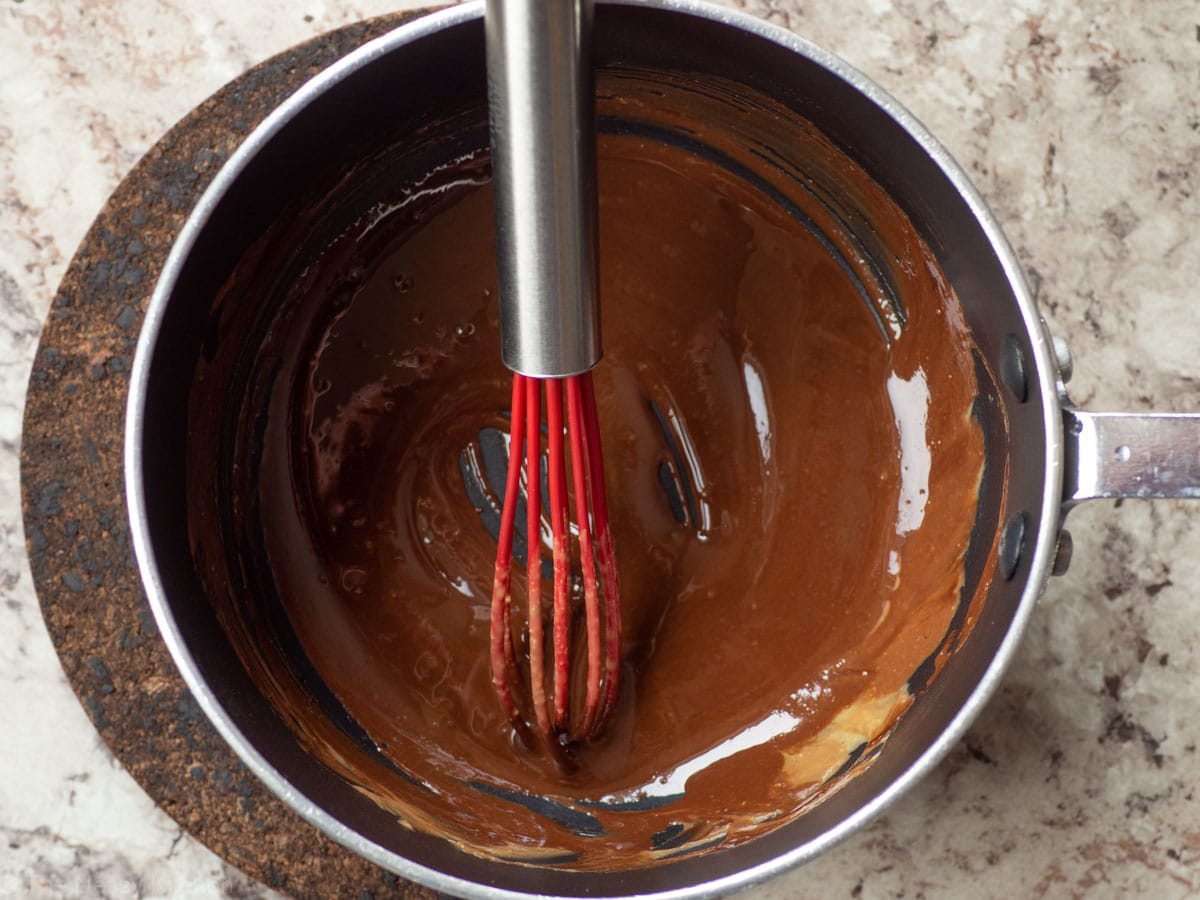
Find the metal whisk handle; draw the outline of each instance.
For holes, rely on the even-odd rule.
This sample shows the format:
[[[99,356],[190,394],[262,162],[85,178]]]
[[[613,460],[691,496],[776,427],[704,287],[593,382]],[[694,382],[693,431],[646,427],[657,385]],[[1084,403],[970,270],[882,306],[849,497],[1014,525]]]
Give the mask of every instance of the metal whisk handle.
[[[485,20],[499,283],[500,323],[503,361],[513,372],[536,377],[564,377],[590,370],[601,356],[597,293],[594,76],[591,43],[592,0],[487,0]]]

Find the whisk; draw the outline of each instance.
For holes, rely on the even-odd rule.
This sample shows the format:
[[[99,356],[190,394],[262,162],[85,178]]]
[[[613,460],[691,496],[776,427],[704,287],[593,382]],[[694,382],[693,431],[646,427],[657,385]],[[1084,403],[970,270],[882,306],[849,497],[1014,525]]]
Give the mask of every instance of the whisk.
[[[516,725],[524,726],[522,708],[532,707],[535,727],[554,745],[579,741],[598,735],[617,698],[620,661],[620,607],[618,577],[607,507],[599,427],[591,371],[600,358],[597,289],[594,78],[590,46],[591,0],[488,0],[485,13],[498,268],[502,359],[513,374],[509,460],[498,541],[491,608],[491,661],[493,682],[503,709]],[[512,613],[513,540],[522,481],[526,500],[527,669],[519,665]],[[545,395],[547,511],[553,567],[552,600],[547,617],[542,592],[542,391]],[[586,665],[573,664],[577,641],[572,634],[572,596],[582,592]],[[517,691],[527,677],[528,703]],[[547,618],[550,626],[550,660],[547,664]],[[568,507],[573,498],[573,528]]]

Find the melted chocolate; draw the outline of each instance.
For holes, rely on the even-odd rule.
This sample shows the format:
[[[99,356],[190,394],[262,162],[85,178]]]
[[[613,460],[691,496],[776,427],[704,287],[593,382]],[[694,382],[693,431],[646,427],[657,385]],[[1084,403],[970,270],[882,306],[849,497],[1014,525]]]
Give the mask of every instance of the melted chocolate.
[[[225,624],[252,676],[317,757],[403,820],[484,855],[594,869],[646,865],[687,852],[739,843],[800,814],[865,764],[911,701],[910,677],[939,654],[977,591],[961,589],[983,462],[973,347],[956,300],[908,220],[857,167],[789,113],[707,86],[630,74],[602,78],[599,170],[604,358],[595,375],[624,605],[623,692],[604,738],[574,751],[567,768],[516,740],[493,695],[488,666],[489,601],[509,396],[509,376],[499,362],[492,206],[484,151],[445,164],[369,210],[299,270],[253,353],[224,341],[199,369],[191,416],[197,436],[225,428],[232,463],[205,441],[193,441],[193,543]],[[297,225],[268,238],[227,287],[222,320],[233,334],[236,301],[275,278]],[[233,500],[213,498],[211,484],[228,484]],[[230,564],[231,546],[258,548]]]

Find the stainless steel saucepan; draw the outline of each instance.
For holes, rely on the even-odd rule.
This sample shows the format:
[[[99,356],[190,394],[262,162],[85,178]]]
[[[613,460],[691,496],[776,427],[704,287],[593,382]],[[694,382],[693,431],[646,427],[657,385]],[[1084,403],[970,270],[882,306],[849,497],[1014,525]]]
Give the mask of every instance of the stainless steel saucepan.
[[[989,371],[985,399],[1007,423],[1007,439],[991,446],[974,527],[999,541],[998,571],[972,631],[900,722],[875,761],[845,787],[793,822],[744,845],[647,869],[612,873],[576,873],[483,860],[446,842],[404,829],[354,788],[312,759],[254,686],[214,614],[190,553],[186,491],[187,395],[216,295],[248,248],[303,191],[328,189],[330,177],[400,139],[408,126],[485,93],[482,5],[458,6],[413,22],[351,54],[309,83],[267,119],[232,157],[193,211],[163,271],[148,310],[133,373],[127,417],[126,476],[134,543],[148,595],[167,645],[202,708],[251,770],[313,825],[383,867],[439,890],[469,896],[702,896],[740,888],[810,859],[862,826],[928,772],[959,739],[1000,682],[1046,580],[1069,560],[1070,544],[1061,527],[1071,507],[1093,497],[1200,497],[1200,416],[1095,414],[1073,408],[1064,390],[1071,366],[1066,348],[1047,333],[1012,250],[976,190],[938,142],[891,97],[845,63],[790,33],[739,13],[686,0],[602,3],[595,16],[597,65],[676,72],[745,86],[803,115],[870,174],[911,218],[959,297]],[[486,125],[476,134],[428,141],[407,157],[424,170],[487,142]]]

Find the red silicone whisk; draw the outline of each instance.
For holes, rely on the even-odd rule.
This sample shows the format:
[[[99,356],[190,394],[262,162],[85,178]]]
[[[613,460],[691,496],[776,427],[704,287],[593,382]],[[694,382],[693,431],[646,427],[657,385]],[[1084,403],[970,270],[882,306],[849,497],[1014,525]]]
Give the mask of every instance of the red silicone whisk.
[[[491,611],[491,659],[493,680],[504,710],[519,725],[527,705],[517,686],[527,682],[532,722],[547,738],[570,742],[598,734],[617,697],[620,660],[620,605],[618,579],[606,499],[599,426],[591,373],[600,356],[597,300],[594,87],[590,47],[591,3],[578,0],[489,0],[486,12],[487,47],[503,361],[514,372],[508,471],[499,533]],[[518,497],[526,499],[526,642],[514,634],[512,576]],[[542,579],[543,516],[548,519],[553,575],[547,604]],[[578,605],[582,605],[583,641],[571,633]],[[542,497],[543,467],[548,497]]]

